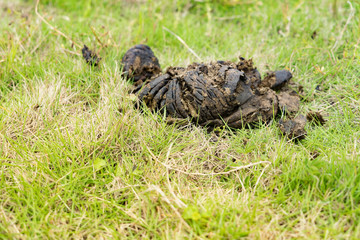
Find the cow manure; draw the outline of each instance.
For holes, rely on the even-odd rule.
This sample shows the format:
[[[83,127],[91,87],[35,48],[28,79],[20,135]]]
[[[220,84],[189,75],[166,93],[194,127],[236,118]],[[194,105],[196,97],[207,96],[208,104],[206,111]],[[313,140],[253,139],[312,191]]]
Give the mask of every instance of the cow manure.
[[[306,119],[304,115],[300,115],[295,118],[286,120],[280,119],[279,124],[280,131],[281,131],[283,135],[287,136],[289,139],[294,140],[301,140],[305,138],[307,134],[304,128],[306,123]]]
[[[101,59],[96,53],[92,51],[85,45],[84,46],[82,49],[82,53],[84,60],[85,58],[86,63],[92,66],[97,66],[99,63]]]
[[[311,33],[311,38],[314,39],[317,37],[317,32],[316,30],[314,31],[313,31],[312,35]]]
[[[313,160],[320,156],[320,153],[317,151],[312,151],[310,154],[310,159]]]
[[[326,122],[326,121],[323,117],[321,113],[319,112],[310,111],[306,116],[307,120],[312,123],[316,125],[321,125],[321,126],[325,124]]]
[[[149,79],[161,72],[161,68],[157,58],[149,46],[140,44],[129,49],[125,54],[122,59],[123,71],[123,76],[128,79],[132,79],[135,86],[141,85],[146,79]]]
[[[125,75],[134,80],[135,87],[133,93],[137,95],[140,102],[154,111],[166,114],[170,122],[174,122],[174,119],[186,119],[200,125],[213,129],[227,125],[232,128],[241,128],[261,122],[267,123],[280,114],[292,117],[299,111],[300,101],[299,93],[288,86],[293,74],[286,70],[275,71],[267,73],[262,81],[261,75],[251,60],[240,57],[237,63],[229,61],[218,61],[207,63],[193,63],[186,67],[170,67],[162,74],[158,61],[151,49],[145,45],[138,45],[128,50],[122,60]],[[291,138],[302,139],[307,135],[304,129],[306,117],[298,118],[286,121],[281,120],[280,127],[284,134]]]

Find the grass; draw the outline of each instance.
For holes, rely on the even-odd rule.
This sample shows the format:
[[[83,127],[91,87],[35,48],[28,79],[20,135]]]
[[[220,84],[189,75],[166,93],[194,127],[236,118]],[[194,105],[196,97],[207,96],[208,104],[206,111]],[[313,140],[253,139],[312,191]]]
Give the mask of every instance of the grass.
[[[251,239],[360,239],[360,136],[359,89],[360,77],[359,43],[360,39],[359,2],[321,0],[313,1],[245,1],[235,0],[191,1],[81,0],[41,0],[39,12],[54,26],[79,44],[85,44],[98,51],[103,59],[99,68],[87,66],[71,43],[52,30],[35,15],[33,1],[0,2],[0,188],[0,239],[183,239],[237,239],[243,237]],[[301,105],[301,114],[311,110],[322,111],[328,120],[325,126],[317,127],[307,124],[308,137],[300,143],[293,143],[281,137],[275,122],[255,129],[220,130],[218,141],[213,141],[214,135],[199,127],[192,125],[181,127],[166,124],[164,117],[147,111],[142,113],[132,108],[132,98],[127,94],[132,84],[121,78],[120,60],[126,50],[135,44],[144,43],[152,47],[164,69],[169,66],[184,66],[197,60],[165,27],[181,37],[205,62],[217,59],[234,60],[239,56],[252,57],[262,74],[269,69],[287,68],[294,73],[294,80],[304,86],[305,96]],[[229,173],[211,175],[261,161],[268,162]],[[312,159],[313,153],[318,151],[319,157]],[[96,38],[91,28],[95,31],[101,43]],[[188,173],[200,173],[205,175],[192,175]]]

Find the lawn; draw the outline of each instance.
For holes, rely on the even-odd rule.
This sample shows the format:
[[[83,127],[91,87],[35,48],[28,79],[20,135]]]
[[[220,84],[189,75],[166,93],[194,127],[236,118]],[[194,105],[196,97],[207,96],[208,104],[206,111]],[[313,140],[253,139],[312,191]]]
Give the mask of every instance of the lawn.
[[[240,239],[360,239],[360,233],[360,65],[360,1],[324,0],[306,1],[302,0],[272,1],[250,0],[142,0],[40,0],[37,16],[35,12],[36,1],[0,0],[0,239]],[[250,129],[217,128],[214,133],[190,123],[185,125],[168,124],[165,115],[133,109],[132,83],[122,78],[121,59],[126,50],[138,43],[147,44],[152,48],[164,70],[170,66],[185,66],[195,61],[236,60],[241,56],[252,59],[261,73],[277,69],[289,69],[293,74],[293,80],[304,87],[300,114],[319,110],[327,120],[324,126],[306,125],[307,138],[297,143],[282,137],[275,121]],[[81,55],[81,47],[85,44],[98,53],[102,59],[97,67],[87,65]]]

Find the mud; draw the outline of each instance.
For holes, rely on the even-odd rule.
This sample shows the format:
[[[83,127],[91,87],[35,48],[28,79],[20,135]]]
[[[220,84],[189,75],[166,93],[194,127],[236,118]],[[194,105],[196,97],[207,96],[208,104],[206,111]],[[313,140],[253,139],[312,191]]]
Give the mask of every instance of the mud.
[[[300,95],[288,86],[293,74],[286,70],[268,72],[262,81],[260,73],[253,64],[252,60],[247,60],[241,57],[237,63],[226,61],[220,61],[208,63],[194,63],[186,67],[170,67],[162,74],[157,60],[148,46],[138,45],[128,51],[123,58],[124,70],[135,79],[135,88],[132,92],[137,95],[140,102],[148,106],[151,110],[165,113],[171,119],[189,119],[202,126],[215,127],[227,125],[232,128],[240,128],[262,122],[268,122],[279,115],[287,115],[290,119],[299,111],[300,101]],[[306,121],[304,116],[305,123],[298,118],[280,123],[283,133],[293,138],[300,138],[306,135],[304,128]]]
[[[92,51],[85,45],[84,46],[82,49],[83,58],[85,59],[86,63],[90,65],[97,66],[99,63],[101,59],[96,53]]]
[[[122,59],[123,69],[123,76],[134,81],[135,86],[140,85],[147,79],[149,79],[158,74],[161,73],[161,68],[157,58],[156,57],[150,47],[146,45],[141,44],[133,47],[128,50],[125,54]]]

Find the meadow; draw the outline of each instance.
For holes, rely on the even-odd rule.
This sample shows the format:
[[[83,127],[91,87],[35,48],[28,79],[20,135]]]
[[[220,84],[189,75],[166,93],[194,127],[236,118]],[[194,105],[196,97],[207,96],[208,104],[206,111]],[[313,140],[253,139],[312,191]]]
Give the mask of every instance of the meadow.
[[[35,13],[36,1],[1,0],[0,8],[0,239],[295,239],[360,239],[360,97],[360,1],[324,0],[305,1],[301,0],[272,1],[250,0],[65,0],[40,0]],[[168,66],[185,66],[193,62],[223,60],[237,61],[238,57],[252,58],[261,73],[271,70],[286,69],[293,73],[293,80],[304,87],[300,114],[318,110],[327,120],[324,126],[306,125],[307,137],[297,143],[281,136],[276,121],[248,129],[217,128],[214,133],[192,123],[183,125],[169,124],[164,115],[134,108],[131,82],[122,78],[121,60],[126,50],[137,44],[147,44],[152,48],[164,71]],[[81,47],[85,44],[102,58],[98,67],[87,65],[81,55]]]

